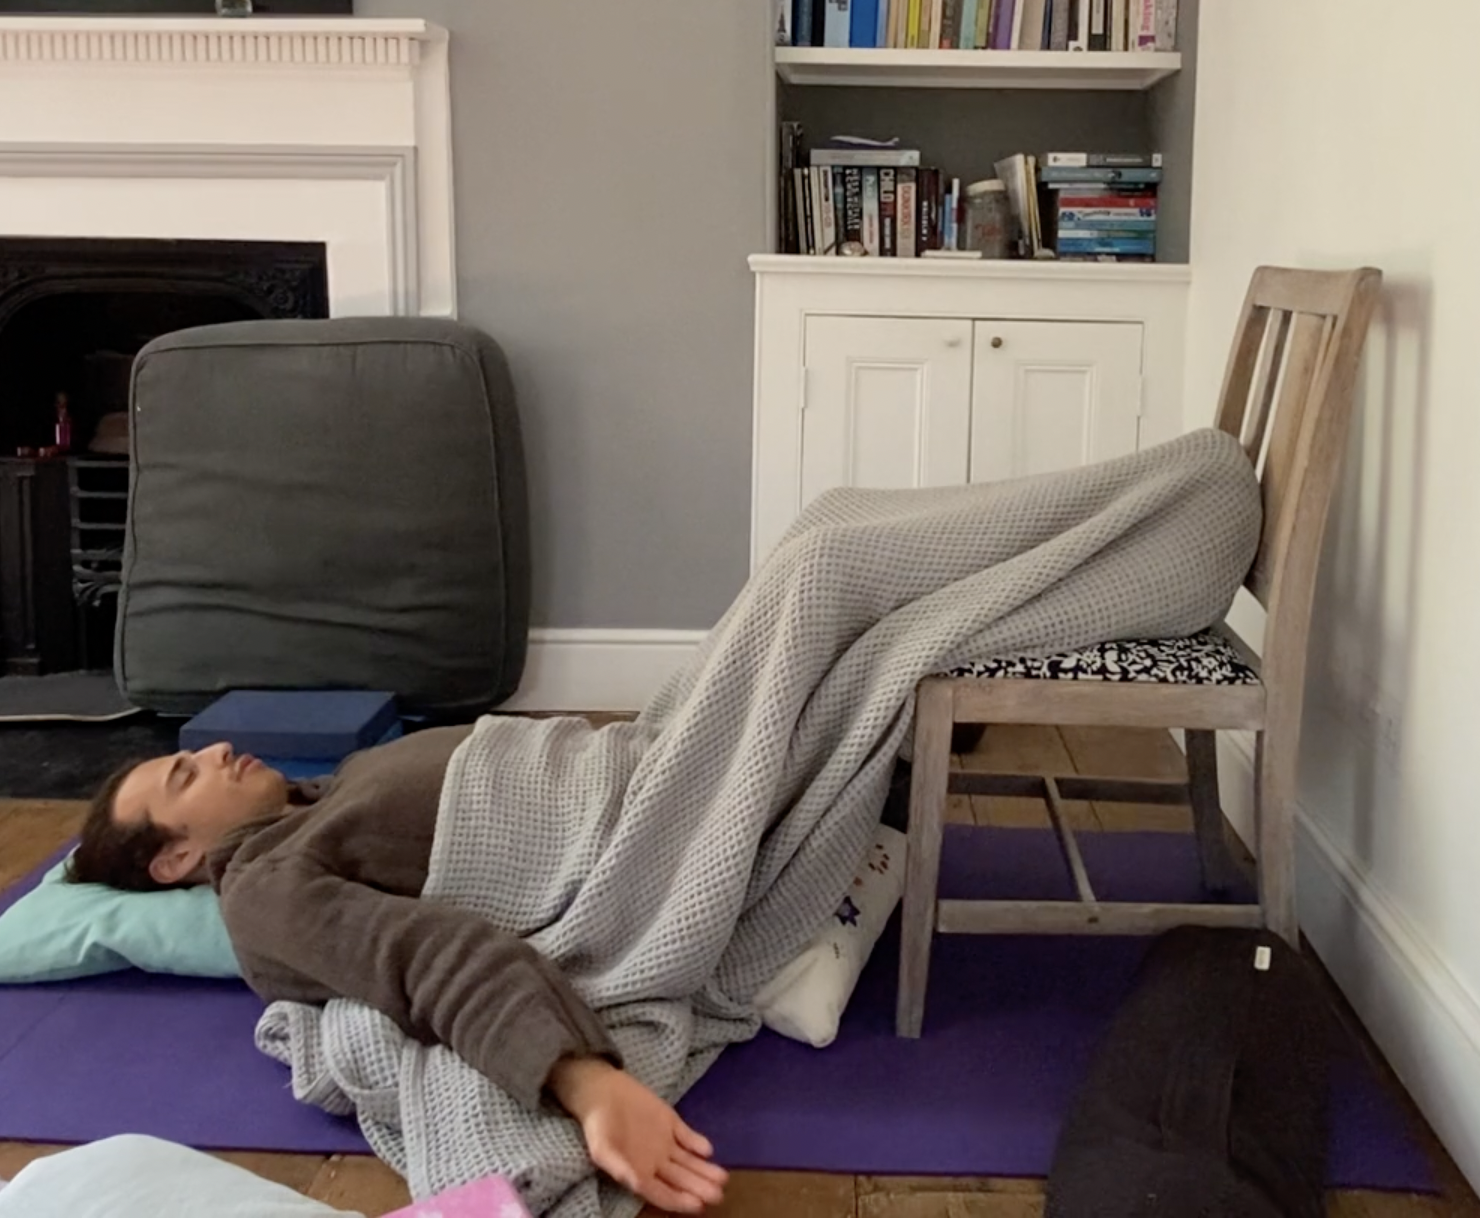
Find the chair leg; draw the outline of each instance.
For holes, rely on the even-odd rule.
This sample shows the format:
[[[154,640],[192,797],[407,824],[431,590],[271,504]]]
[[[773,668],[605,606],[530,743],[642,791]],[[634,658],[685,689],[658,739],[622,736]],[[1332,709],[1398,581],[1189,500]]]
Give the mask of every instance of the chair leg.
[[[1257,811],[1260,894],[1266,926],[1298,950],[1300,938],[1296,886],[1296,849],[1295,792],[1297,777],[1297,752],[1287,738],[1260,732],[1256,752],[1256,807]]]
[[[1238,873],[1228,849],[1219,787],[1216,732],[1189,730],[1185,732],[1190,795],[1199,850],[1204,888],[1209,894],[1220,898],[1228,895],[1235,885]]]
[[[917,703],[911,785],[899,979],[895,1030],[900,1037],[918,1038],[922,1031],[933,935],[935,931],[938,878],[944,817],[948,791],[953,710],[952,688],[944,682],[926,681],[920,686]]]

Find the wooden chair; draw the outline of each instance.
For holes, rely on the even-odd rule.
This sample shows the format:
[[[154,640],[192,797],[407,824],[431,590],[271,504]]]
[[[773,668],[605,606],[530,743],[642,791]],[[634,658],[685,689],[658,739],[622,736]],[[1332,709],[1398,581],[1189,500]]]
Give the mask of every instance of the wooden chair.
[[[1200,641],[1151,643],[1154,650],[1228,649],[1217,665],[1232,676],[1217,683],[1190,684],[1167,663],[1146,681],[1075,680],[942,674],[919,684],[912,771],[897,1026],[899,1036],[920,1036],[934,933],[1154,934],[1177,925],[1266,926],[1297,946],[1294,801],[1308,633],[1322,537],[1347,435],[1361,353],[1381,284],[1381,272],[1367,268],[1336,274],[1261,267],[1252,278],[1226,373],[1216,426],[1240,440],[1260,470],[1265,514],[1261,544],[1245,585],[1268,613],[1260,661],[1225,628]],[[1206,888],[1224,894],[1235,879],[1218,791],[1216,731],[1251,730],[1258,734],[1256,780],[1259,904],[1131,904],[1099,901],[1064,813],[1064,800],[1190,804],[1193,810]],[[1079,899],[1070,901],[938,901],[937,887],[946,796],[957,793],[1039,797],[1045,800]],[[951,738],[957,724],[1108,725],[1186,730],[1188,781],[1183,783],[951,772]]]

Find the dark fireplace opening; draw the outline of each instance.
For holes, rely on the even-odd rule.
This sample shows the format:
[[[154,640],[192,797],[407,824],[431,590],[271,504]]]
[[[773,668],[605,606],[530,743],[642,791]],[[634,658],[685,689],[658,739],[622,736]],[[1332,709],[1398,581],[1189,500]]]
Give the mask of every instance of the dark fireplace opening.
[[[128,480],[128,395],[133,360],[143,345],[164,334],[201,325],[268,318],[324,318],[329,315],[326,248],[315,243],[0,238],[0,671],[13,675],[39,675],[109,666],[125,529]]]

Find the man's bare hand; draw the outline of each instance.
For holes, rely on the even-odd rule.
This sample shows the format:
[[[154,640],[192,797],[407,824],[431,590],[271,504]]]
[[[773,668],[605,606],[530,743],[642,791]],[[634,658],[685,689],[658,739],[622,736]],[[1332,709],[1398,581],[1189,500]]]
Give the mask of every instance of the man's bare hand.
[[[710,1142],[687,1126],[667,1103],[628,1074],[600,1058],[563,1059],[550,1074],[549,1087],[568,1112],[581,1124],[592,1162],[625,1188],[657,1207],[677,1213],[695,1213],[722,1201],[727,1172],[709,1160],[713,1152]]]

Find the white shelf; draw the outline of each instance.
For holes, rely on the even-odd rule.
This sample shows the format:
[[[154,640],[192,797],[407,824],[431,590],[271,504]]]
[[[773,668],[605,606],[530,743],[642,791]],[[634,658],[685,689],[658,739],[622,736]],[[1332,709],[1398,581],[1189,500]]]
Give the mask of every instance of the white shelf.
[[[1143,91],[1181,69],[1181,55],[1177,52],[1070,52],[861,49],[776,47],[775,70],[787,84],[840,86]]]
[[[1191,281],[1191,266],[1177,263],[1112,263],[1042,260],[1012,260],[804,256],[798,255],[754,254],[747,261],[754,274],[909,279],[930,278],[1065,282],[1187,283]]]

